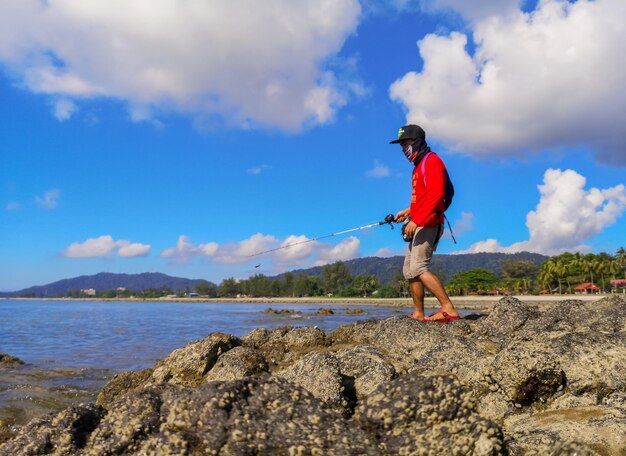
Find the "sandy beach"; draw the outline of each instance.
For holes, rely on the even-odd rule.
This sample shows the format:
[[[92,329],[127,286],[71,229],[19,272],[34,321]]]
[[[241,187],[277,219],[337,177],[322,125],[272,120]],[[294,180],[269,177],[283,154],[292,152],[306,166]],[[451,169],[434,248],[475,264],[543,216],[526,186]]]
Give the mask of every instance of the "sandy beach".
[[[387,299],[367,298],[332,298],[322,297],[290,298],[282,297],[280,298],[258,298],[218,299],[184,299],[190,301],[209,302],[258,303],[299,304],[341,305],[371,305],[404,308],[412,308],[411,298],[391,298]],[[536,305],[541,307],[557,302],[571,299],[589,302],[596,301],[609,295],[590,294],[586,295],[543,295],[539,296],[527,295],[512,295],[516,298],[525,303]],[[458,309],[489,311],[503,296],[461,296],[450,298]],[[438,308],[438,301],[433,297],[427,297],[424,304],[428,308]]]
[[[134,302],[154,302],[227,303],[289,304],[293,305],[310,304],[346,306],[380,306],[404,308],[412,308],[411,298],[390,298],[386,299],[374,298],[343,298],[321,297],[265,297],[255,298],[251,297],[231,298],[200,298],[168,298],[150,299],[116,298],[109,299],[99,298],[81,298],[77,299],[67,298],[0,298],[0,301],[4,299],[30,301],[28,300],[49,301],[103,301]],[[525,303],[536,305],[540,308],[553,303],[566,300],[579,300],[587,302],[596,301],[611,294],[564,294],[562,295],[511,295]],[[458,309],[489,311],[503,296],[456,296],[450,298]],[[433,309],[438,307],[438,301],[433,297],[426,297],[425,302],[426,308]]]

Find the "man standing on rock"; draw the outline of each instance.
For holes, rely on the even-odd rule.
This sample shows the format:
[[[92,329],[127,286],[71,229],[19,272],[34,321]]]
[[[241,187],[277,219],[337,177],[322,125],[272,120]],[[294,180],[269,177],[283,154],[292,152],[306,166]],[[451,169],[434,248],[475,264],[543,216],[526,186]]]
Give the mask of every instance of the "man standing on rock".
[[[408,281],[414,309],[410,317],[420,321],[434,321],[445,323],[460,318],[438,277],[429,270],[430,261],[444,230],[445,190],[447,171],[441,159],[431,151],[425,140],[425,132],[419,125],[405,125],[399,129],[398,138],[389,144],[400,144],[404,155],[414,167],[412,175],[412,194],[410,206],[396,214],[395,221],[400,222],[409,220],[404,229],[405,236],[411,239],[405,258],[403,269],[404,276]],[[424,286],[439,300],[441,307],[436,313],[425,317],[424,308]]]

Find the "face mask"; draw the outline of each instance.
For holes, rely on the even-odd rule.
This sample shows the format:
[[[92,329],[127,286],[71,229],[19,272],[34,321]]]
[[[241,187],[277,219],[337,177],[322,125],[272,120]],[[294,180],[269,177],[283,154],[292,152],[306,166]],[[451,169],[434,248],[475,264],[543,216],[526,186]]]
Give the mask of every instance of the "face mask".
[[[413,151],[412,145],[408,145],[407,147],[402,149],[408,161],[412,163],[415,158],[415,154],[416,155]]]

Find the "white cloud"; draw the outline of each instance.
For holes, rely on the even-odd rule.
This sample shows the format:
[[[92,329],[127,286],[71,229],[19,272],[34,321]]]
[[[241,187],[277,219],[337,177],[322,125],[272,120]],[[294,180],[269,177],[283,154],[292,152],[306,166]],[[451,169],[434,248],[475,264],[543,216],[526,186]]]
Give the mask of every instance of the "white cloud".
[[[116,254],[121,257],[128,257],[145,256],[149,254],[151,246],[137,243],[132,243],[127,240],[115,240],[109,235],[104,235],[97,238],[92,238],[88,239],[82,243],[72,243],[64,252],[64,256],[70,258],[102,257],[114,255]]]
[[[56,101],[54,108],[54,116],[61,122],[70,119],[77,110],[78,109],[74,102],[70,100],[66,99],[62,99]]]
[[[20,204],[17,202],[8,202],[5,207],[7,211],[12,211],[16,210],[20,208]]]
[[[287,264],[293,264],[308,257],[314,252],[318,245],[318,243],[303,235],[296,236],[296,235],[289,236],[280,244],[281,250],[277,250],[274,256],[278,263]],[[291,247],[284,248],[289,245]]]
[[[239,263],[244,263],[248,261],[252,261],[252,255],[277,247],[278,242],[274,236],[268,235],[264,235],[261,233],[257,233],[239,243],[220,245],[214,258],[214,262],[230,264]]]
[[[262,165],[250,168],[246,171],[250,174],[254,175],[258,175],[262,173],[267,170],[271,169],[271,166],[264,164]]]
[[[387,258],[395,256],[404,256],[405,252],[403,251],[395,251],[391,249],[387,248],[380,248],[380,249],[373,253],[374,254],[370,255],[374,257]]]
[[[581,0],[571,3],[564,0],[542,0],[535,11],[494,16],[490,14],[472,26],[476,51],[472,56],[466,51],[467,37],[455,31],[448,36],[428,35],[417,44],[424,63],[421,72],[408,73],[390,87],[390,97],[406,106],[408,121],[421,124],[428,134],[452,149],[476,155],[518,154],[525,151],[578,146],[590,147],[602,161],[626,165],[626,130],[618,120],[626,117],[626,64],[622,43],[626,41],[626,31],[622,19],[626,14],[626,3],[622,0]],[[437,2],[469,11],[476,2],[469,3],[451,0]]]
[[[59,189],[54,188],[45,192],[43,196],[36,196],[35,199],[36,203],[41,207],[48,209],[52,209],[57,207],[58,203],[58,199],[60,198],[61,193]]]
[[[622,184],[605,189],[592,188],[588,190],[584,190],[586,178],[572,170],[548,169],[544,175],[544,183],[538,187],[541,195],[540,200],[535,210],[529,212],[526,218],[526,224],[529,230],[529,240],[515,243],[509,246],[502,246],[496,239],[490,239],[473,244],[467,251],[459,253],[493,252],[512,252],[527,251],[551,255],[567,251],[579,251],[590,250],[583,243],[615,222],[622,214],[626,208],[626,187]]]
[[[212,242],[204,244],[193,245],[187,236],[181,235],[175,247],[169,248],[163,251],[160,256],[165,258],[169,258],[175,263],[186,263],[196,257],[208,257],[211,262],[219,264],[241,264],[249,262],[254,263],[262,262],[273,264],[265,270],[282,271],[289,267],[306,267],[325,264],[336,261],[352,259],[358,256],[360,241],[355,237],[346,238],[337,244],[323,243],[314,240],[303,235],[290,235],[281,240],[272,235],[257,233],[241,241],[223,244]]]
[[[120,246],[118,252],[118,256],[123,257],[128,257],[147,256],[150,252],[152,246],[144,244],[136,243],[130,243]]]
[[[517,11],[521,0],[430,0],[426,0],[421,3],[422,9],[427,11],[434,10],[452,10],[456,11],[471,22],[475,22],[495,16],[507,16]]]
[[[364,92],[359,80],[338,78],[345,73],[329,64],[330,58],[340,50],[346,38],[356,30],[361,11],[359,0],[269,0],[261,2],[231,2],[211,0],[3,0],[0,18],[0,63],[20,78],[23,85],[34,92],[47,94],[77,103],[84,99],[99,97],[115,98],[127,102],[133,119],[150,120],[155,112],[174,111],[200,117],[218,116],[238,126],[268,125],[294,131],[306,124],[327,123],[349,97]]]
[[[350,237],[341,241],[337,245],[315,241],[303,235],[290,235],[281,241],[273,236],[258,233],[236,244],[220,246],[213,260],[218,263],[243,263],[250,261],[271,260],[275,269],[282,269],[292,266],[307,267],[311,265],[321,265],[336,261],[352,259],[358,256],[358,249],[361,242],[355,237]],[[264,252],[262,256],[256,256],[256,254]]]
[[[218,244],[214,242],[211,242],[203,244],[193,245],[188,237],[184,235],[180,235],[175,247],[164,250],[160,255],[161,257],[170,258],[175,262],[182,263],[189,261],[192,257],[199,256],[213,256],[217,252]]]
[[[327,244],[321,245],[317,255],[318,260],[313,264],[318,265],[322,265],[338,261],[344,261],[356,258],[358,255],[358,250],[360,246],[360,240],[353,236],[351,236],[343,240],[335,246],[332,246]]]
[[[382,178],[387,177],[391,174],[390,173],[389,167],[380,163],[377,159],[374,162],[373,168],[365,172],[366,177],[378,178]]]

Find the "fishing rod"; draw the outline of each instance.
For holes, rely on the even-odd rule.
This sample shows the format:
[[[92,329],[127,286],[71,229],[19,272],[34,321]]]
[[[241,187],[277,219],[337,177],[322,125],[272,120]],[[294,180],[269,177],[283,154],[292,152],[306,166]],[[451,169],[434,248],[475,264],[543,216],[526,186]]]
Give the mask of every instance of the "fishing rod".
[[[395,222],[395,216],[392,214],[388,214],[383,221],[377,222],[370,224],[350,229],[329,234],[306,240],[288,244],[283,246],[263,251],[248,255],[248,257],[253,257],[265,254],[279,250],[299,245],[316,241],[322,239],[330,237],[342,235],[347,233],[352,232],[383,225],[388,224],[393,229],[392,223]]]

